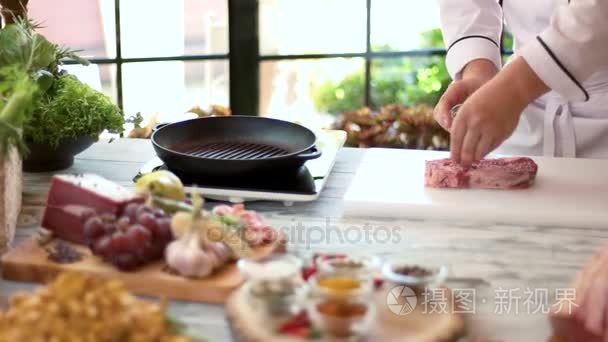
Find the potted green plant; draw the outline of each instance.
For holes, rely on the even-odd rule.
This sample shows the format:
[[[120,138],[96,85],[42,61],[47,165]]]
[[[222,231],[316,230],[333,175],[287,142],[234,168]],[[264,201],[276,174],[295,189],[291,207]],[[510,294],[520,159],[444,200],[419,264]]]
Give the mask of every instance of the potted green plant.
[[[23,123],[23,136],[28,152],[24,157],[23,164],[24,171],[53,171],[71,167],[75,155],[81,152],[95,142],[102,131],[106,129],[112,132],[122,132],[124,120],[121,110],[104,94],[95,90],[60,68],[63,59],[70,58],[86,66],[89,62],[77,56],[75,52],[48,41],[43,35],[36,33],[37,25],[27,18],[17,18],[16,22],[8,25],[0,31],[0,65],[22,64],[31,78],[36,81],[39,88],[39,94],[36,98],[32,115]],[[32,61],[25,61],[26,56],[32,56]]]
[[[73,164],[74,156],[89,147],[97,140],[100,133],[106,129],[112,132],[122,132],[124,119],[121,111],[108,97],[78,80],[75,76],[65,73],[52,74],[52,85],[41,95],[31,118],[24,127],[24,136],[30,153],[24,158],[24,170],[33,172],[40,171],[50,171],[68,168]]]

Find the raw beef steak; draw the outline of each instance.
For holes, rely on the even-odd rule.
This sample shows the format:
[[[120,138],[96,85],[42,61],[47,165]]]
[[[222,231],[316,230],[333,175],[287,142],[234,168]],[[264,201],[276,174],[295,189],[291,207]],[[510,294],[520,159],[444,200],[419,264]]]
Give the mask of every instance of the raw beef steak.
[[[473,163],[468,169],[454,162],[450,159],[445,159],[426,161],[425,180],[425,186],[437,188],[473,188],[496,189],[505,189],[528,188],[533,184],[537,172],[538,166],[532,159],[524,157],[515,157],[511,158],[486,159]]]

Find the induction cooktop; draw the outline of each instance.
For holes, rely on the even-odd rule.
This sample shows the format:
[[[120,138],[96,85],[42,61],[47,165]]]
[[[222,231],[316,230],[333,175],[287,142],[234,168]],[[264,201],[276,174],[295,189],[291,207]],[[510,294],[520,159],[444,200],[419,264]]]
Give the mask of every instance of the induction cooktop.
[[[317,138],[316,147],[322,151],[321,158],[307,161],[302,167],[292,172],[270,172],[258,173],[236,177],[203,176],[170,170],[180,178],[189,191],[195,185],[206,198],[237,203],[258,200],[267,200],[282,201],[287,205],[302,201],[312,201],[318,198],[326,183],[328,177],[334,165],[338,151],[345,144],[346,136],[345,131],[329,130],[316,131]],[[139,173],[135,176],[134,181],[144,174],[167,168],[159,158],[154,158],[148,162],[141,168]]]

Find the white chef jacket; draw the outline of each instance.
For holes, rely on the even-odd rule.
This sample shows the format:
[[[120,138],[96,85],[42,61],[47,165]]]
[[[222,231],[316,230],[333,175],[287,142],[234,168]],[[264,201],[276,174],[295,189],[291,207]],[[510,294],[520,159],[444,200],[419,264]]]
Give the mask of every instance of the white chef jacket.
[[[504,23],[514,36],[514,54],[522,56],[538,76],[552,90],[530,104],[523,113],[515,132],[497,151],[498,153],[574,157],[608,158],[608,0],[439,0],[441,23],[445,42],[448,49],[446,60],[447,69],[453,78],[458,79],[463,68],[470,61],[481,58],[492,61],[499,69],[502,65],[500,38]]]

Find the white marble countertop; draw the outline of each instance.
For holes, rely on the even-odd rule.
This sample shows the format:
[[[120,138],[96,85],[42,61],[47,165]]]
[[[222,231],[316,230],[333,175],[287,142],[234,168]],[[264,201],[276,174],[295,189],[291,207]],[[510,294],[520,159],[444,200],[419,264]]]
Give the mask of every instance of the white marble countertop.
[[[325,189],[317,201],[286,206],[277,202],[259,202],[248,204],[249,208],[260,211],[272,225],[288,231],[291,251],[304,254],[323,251],[335,251],[364,253],[436,264],[445,264],[450,272],[449,287],[475,290],[475,313],[470,316],[470,337],[466,340],[479,341],[545,341],[551,334],[547,316],[542,311],[552,304],[557,291],[568,287],[575,273],[597,249],[608,241],[608,230],[573,228],[531,227],[492,225],[473,225],[394,219],[342,218],[342,198],[362,158],[363,150],[346,148],[341,150]],[[131,180],[143,164],[155,155],[149,140],[125,139],[109,143],[101,141],[77,157],[74,165],[68,172],[93,172],[125,185],[132,185]],[[190,326],[191,330],[214,341],[226,341],[231,339],[222,306],[174,301],[170,305],[170,312]],[[38,225],[51,174],[26,174],[23,210],[16,240],[26,238]],[[20,290],[28,290],[36,285],[7,281],[1,281],[0,294],[6,296]]]

